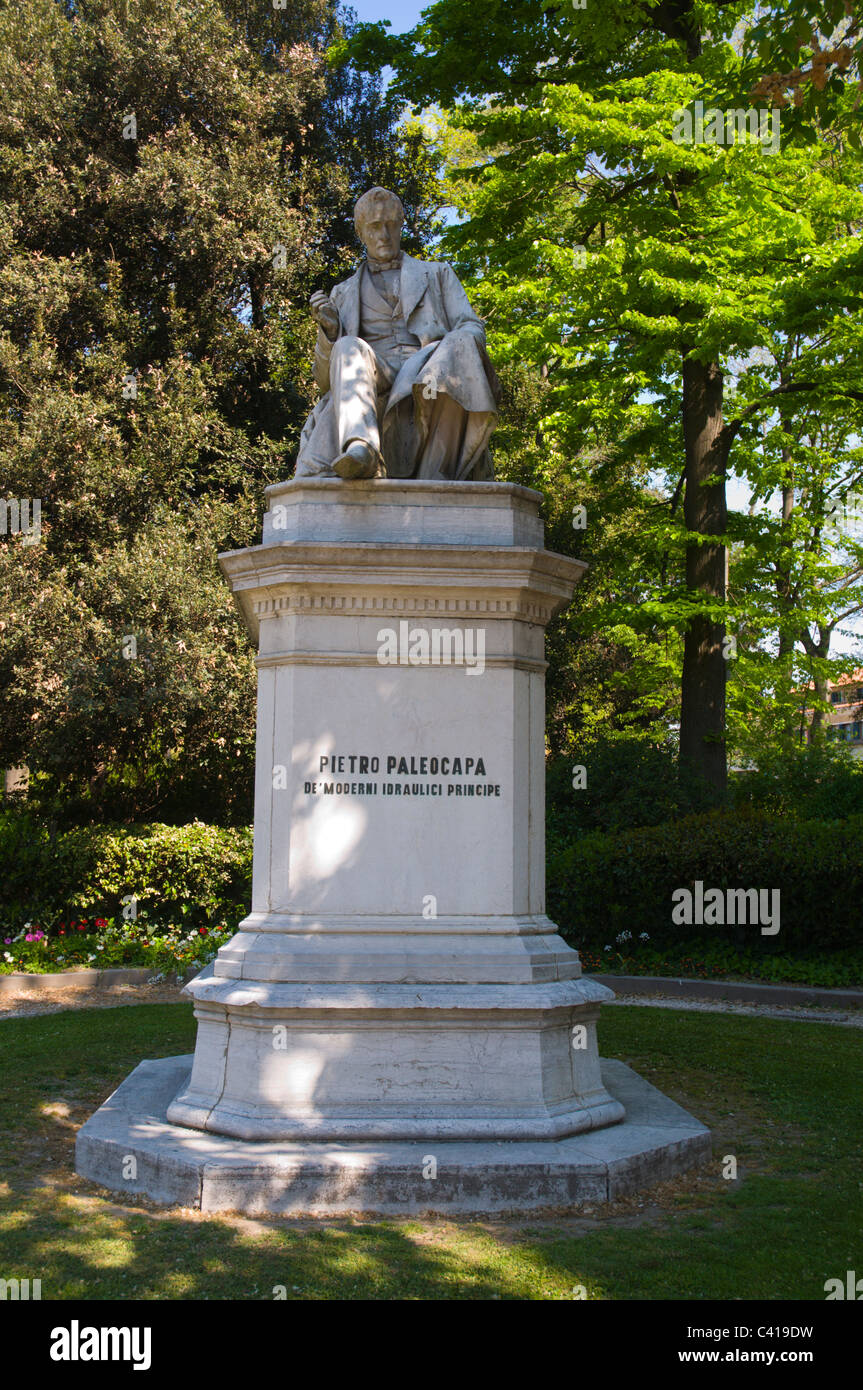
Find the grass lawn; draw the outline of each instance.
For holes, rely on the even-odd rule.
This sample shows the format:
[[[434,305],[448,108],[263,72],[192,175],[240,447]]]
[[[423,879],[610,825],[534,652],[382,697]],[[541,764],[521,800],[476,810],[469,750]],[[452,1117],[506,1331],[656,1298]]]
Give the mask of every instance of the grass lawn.
[[[595,1299],[824,1299],[824,1280],[863,1268],[863,1108],[860,1103],[863,1032],[821,1024],[623,1007],[605,1012],[600,1029],[602,1055],[622,1058],[713,1128],[715,1161],[701,1172],[607,1208],[585,1208],[572,1216],[464,1222],[429,1220],[284,1222],[212,1216],[113,1198],[72,1172],[75,1130],[141,1059],[193,1051],[192,1007],[183,1004],[104,1009],[12,1020],[0,1024],[0,1276],[42,1279],[42,1299],[270,1299],[277,1284],[296,1299],[570,1299],[579,1284]],[[738,1159],[738,1181],[722,1179],[722,1157],[732,1153]]]

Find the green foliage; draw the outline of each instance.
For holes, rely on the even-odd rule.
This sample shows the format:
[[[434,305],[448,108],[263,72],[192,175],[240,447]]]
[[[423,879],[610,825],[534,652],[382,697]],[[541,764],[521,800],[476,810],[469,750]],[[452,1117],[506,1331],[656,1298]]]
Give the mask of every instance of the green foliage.
[[[781,7],[615,0],[583,10],[537,0],[493,0],[480,10],[465,0],[437,0],[411,35],[390,38],[368,27],[359,32],[357,53],[395,65],[397,90],[408,100],[445,106],[437,125],[458,217],[444,241],[489,325],[491,354],[506,381],[532,374],[534,388],[521,384],[520,402],[531,401],[530,442],[519,451],[506,440],[500,471],[586,506],[589,522],[576,551],[592,565],[570,611],[551,634],[550,739],[555,752],[606,727],[660,734],[679,714],[683,644],[696,618],[711,623],[709,649],[719,645],[723,624],[738,644],[727,688],[733,745],[749,754],[766,737],[799,738],[792,691],[824,673],[832,631],[863,602],[859,546],[832,553],[825,534],[825,515],[859,478],[861,379],[861,164],[852,111],[858,78],[836,58],[823,88],[815,53],[802,54],[794,43],[818,14],[808,0],[792,0],[790,23]],[[783,72],[795,52],[803,62],[804,103],[781,106],[781,148],[767,155],[751,140],[721,146],[675,140],[676,115],[697,101],[722,108],[769,104],[751,93],[754,70]],[[748,483],[753,512],[699,518],[693,439],[702,431],[714,438],[708,461],[718,494],[731,473]],[[710,362],[723,375],[722,399],[707,430],[693,409],[693,368]],[[686,685],[690,720],[694,703],[713,710],[725,704],[721,662]],[[691,579],[707,542],[732,547],[729,602],[716,575]],[[833,1],[821,18],[826,29],[842,17]],[[777,496],[791,500],[791,520],[777,516]],[[691,665],[698,666],[701,648],[690,643]],[[783,659],[769,669],[778,638]]]
[[[805,821],[833,821],[863,815],[863,760],[856,759],[838,745],[828,743],[800,746],[787,750],[762,749],[757,767],[736,774],[732,782],[732,794],[735,805],[752,807],[779,816]]]
[[[549,848],[563,849],[579,836],[594,831],[621,831],[665,824],[711,807],[709,789],[679,768],[675,744],[625,735],[599,736],[576,745],[568,755],[549,759],[546,772],[547,833]],[[760,749],[757,762],[733,772],[729,796],[733,807],[801,821],[832,821],[863,814],[863,760],[856,759],[841,745],[830,743]]]
[[[130,920],[130,898],[136,899],[137,923],[153,936],[163,928],[235,927],[250,907],[252,831],[195,823],[179,827],[155,824],[140,826],[78,826],[57,833],[30,814],[3,810],[0,814],[0,922],[8,935],[14,935],[29,921],[55,936],[61,925],[84,919]]]
[[[710,806],[710,791],[679,767],[675,746],[669,742],[658,744],[642,739],[609,737],[576,748],[571,757],[551,759],[547,767],[547,813],[549,843],[563,847],[578,836],[595,830],[612,831],[665,823]],[[576,779],[575,768],[583,769]]]
[[[833,989],[860,989],[863,984],[863,945],[824,952],[814,946],[805,953],[738,947],[726,942],[706,941],[703,934],[700,938],[682,938],[657,947],[637,936],[631,941],[613,938],[600,947],[581,948],[579,952],[583,968],[590,973],[727,981],[742,981]]]
[[[254,658],[215,561],[218,529],[231,524],[231,508],[207,498],[177,515],[160,505],[133,537],[110,548],[89,565],[59,565],[47,547],[0,546],[0,583],[5,594],[5,642],[0,643],[0,671],[7,722],[1,742],[8,761],[29,760],[38,771],[31,790],[35,801],[68,819],[142,817],[160,810],[181,822],[205,811],[211,819],[245,821],[251,817],[254,752]]]
[[[847,138],[859,148],[861,139],[858,107],[861,89],[860,61],[863,54],[863,34],[858,0],[786,0],[779,6],[765,6],[759,12],[756,23],[746,32],[744,44],[745,75],[751,95],[773,94],[776,101],[793,116],[793,131],[801,138],[816,138],[819,123],[847,128]]]
[[[765,812],[738,809],[686,817],[673,823],[614,833],[590,833],[563,849],[552,850],[548,866],[548,912],[571,943],[600,949],[625,931],[634,939],[646,931],[654,947],[692,938],[692,928],[672,923],[672,893],[700,881],[708,888],[779,889],[781,896],[780,936],[761,936],[759,926],[700,926],[697,938],[734,944],[755,954],[775,952],[778,944],[791,951],[826,951],[861,947],[860,899],[863,892],[863,861],[860,854],[863,814],[832,821],[785,820]]]
[[[0,767],[27,763],[39,805],[70,818],[247,820],[251,816],[255,686],[252,653],[216,564],[216,553],[259,541],[263,487],[290,474],[300,429],[314,398],[309,293],[341,276],[355,256],[352,202],[372,181],[396,182],[407,206],[409,243],[419,249],[434,227],[435,157],[416,128],[398,129],[399,109],[356,64],[329,67],[325,51],[346,29],[336,0],[293,0],[282,10],[224,0],[135,0],[134,4],[24,0],[0,15],[0,498],[39,498],[43,509],[40,544],[0,535]]]

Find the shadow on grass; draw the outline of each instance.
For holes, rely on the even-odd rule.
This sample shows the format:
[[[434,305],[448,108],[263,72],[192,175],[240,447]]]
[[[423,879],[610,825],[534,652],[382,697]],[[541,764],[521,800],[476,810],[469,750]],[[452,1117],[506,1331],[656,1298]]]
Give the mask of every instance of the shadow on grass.
[[[621,1057],[715,1128],[715,1169],[616,1205],[552,1219],[473,1221],[420,1220],[283,1222],[170,1210],[113,1197],[73,1174],[75,1130],[142,1058],[189,1053],[195,1040],[190,1006],[164,1005],[55,1015],[9,1021],[0,1026],[0,1064],[4,1078],[0,1110],[0,1277],[40,1278],[44,1299],[272,1299],[283,1292],[288,1300],[666,1298],[823,1298],[824,1281],[859,1266],[861,1117],[858,1099],[863,1038],[825,1025],[619,1007],[602,1018],[603,1054]],[[730,1153],[740,1158],[740,1179],[722,1181],[722,1161]]]

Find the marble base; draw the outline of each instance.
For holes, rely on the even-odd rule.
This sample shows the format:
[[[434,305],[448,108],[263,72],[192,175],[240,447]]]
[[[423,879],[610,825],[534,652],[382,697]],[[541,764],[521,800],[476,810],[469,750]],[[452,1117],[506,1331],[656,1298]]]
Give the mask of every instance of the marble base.
[[[596,1034],[599,1006],[611,993],[597,982],[579,979],[519,985],[459,984],[305,984],[226,979],[213,974],[193,982],[198,1033],[194,1068],[188,1085],[168,1108],[169,1122],[249,1140],[551,1139],[621,1122],[624,1111],[601,1084]]]
[[[173,1097],[188,1086],[192,1056],[143,1062],[78,1132],[76,1148],[76,1172],[113,1191],[210,1212],[233,1211],[255,1216],[436,1215],[447,1216],[515,1213],[570,1208],[582,1202],[605,1203],[673,1177],[707,1160],[712,1148],[708,1129],[620,1061],[602,1060],[602,1083],[627,1114],[623,1123],[560,1140],[513,1142],[355,1142],[250,1143],[169,1123],[168,1110]]]

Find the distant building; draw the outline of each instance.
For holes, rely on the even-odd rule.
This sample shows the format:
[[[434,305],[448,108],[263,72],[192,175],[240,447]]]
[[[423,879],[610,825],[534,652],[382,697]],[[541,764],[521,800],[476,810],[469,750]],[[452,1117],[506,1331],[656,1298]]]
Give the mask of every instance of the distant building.
[[[855,757],[863,757],[863,668],[859,668],[848,675],[840,677],[836,682],[829,682],[827,698],[831,705],[825,715],[826,737],[850,744],[850,750]]]

